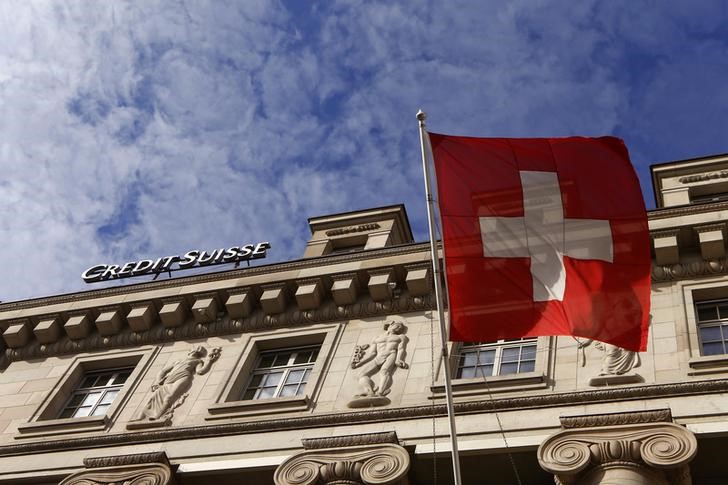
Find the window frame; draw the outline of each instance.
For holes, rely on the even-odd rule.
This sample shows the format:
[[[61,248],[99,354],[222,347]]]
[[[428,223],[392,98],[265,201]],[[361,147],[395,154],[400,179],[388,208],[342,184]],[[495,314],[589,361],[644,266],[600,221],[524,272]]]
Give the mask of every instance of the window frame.
[[[79,384],[74,390],[59,414],[58,419],[105,415],[106,412],[117,398],[135,367],[125,366],[127,367],[93,370],[84,373]],[[110,375],[105,385],[99,385],[83,386],[84,382],[91,377],[99,378],[106,375]],[[88,414],[81,416],[77,416],[76,412],[85,407],[90,407]],[[94,394],[100,394],[99,398],[87,404],[88,397]],[[128,372],[128,374],[120,384],[116,383],[119,375]],[[107,403],[103,402],[110,392],[114,392],[113,399]],[[74,412],[69,416],[63,416],[69,408]],[[105,405],[103,414],[97,414],[98,409]],[[78,396],[82,396],[81,400],[74,404],[74,399]]]
[[[483,377],[452,377],[452,393],[454,397],[460,397],[464,398],[471,397],[481,398],[491,394],[543,389],[547,388],[552,371],[550,364],[555,344],[555,337],[536,337],[536,354],[534,370],[516,374],[508,374]],[[460,342],[450,342],[448,346],[449,358],[448,364],[453,376],[457,376],[461,350],[464,344]],[[444,375],[442,367],[438,364],[436,371],[438,378],[435,384],[430,387],[432,399],[439,399],[445,396]]]
[[[306,346],[285,348],[262,351],[258,356],[252,370],[247,384],[243,389],[240,398],[241,401],[267,399],[259,397],[262,390],[274,386],[251,386],[257,375],[266,376],[281,373],[281,377],[277,382],[273,391],[273,395],[267,398],[295,397],[302,394],[310,378],[311,372],[315,364],[321,349],[321,345],[310,345]],[[284,365],[273,365],[266,367],[260,367],[263,360],[267,355],[273,355],[274,359],[272,363],[276,363],[277,356],[286,353],[290,353],[288,359]],[[304,370],[303,378],[294,384],[288,382],[291,373],[297,370]],[[297,357],[302,351],[306,352],[312,350],[314,351],[305,363],[296,364]],[[294,385],[298,386],[295,394],[288,396],[281,395],[285,387]],[[254,396],[249,398],[244,397],[251,389],[255,389]],[[267,383],[267,379],[262,378],[260,383],[263,384]]]
[[[151,364],[154,356],[158,354],[160,347],[156,346],[132,350],[106,351],[88,355],[75,357],[69,364],[66,370],[59,378],[56,384],[47,394],[29,420],[19,425],[16,439],[33,438],[63,434],[106,430],[110,428]],[[118,369],[123,367],[134,368],[120,389],[114,400],[103,415],[79,417],[59,417],[86,375],[91,372],[109,369]]]
[[[464,343],[460,346],[455,373],[455,379],[481,378],[503,376],[515,376],[535,371],[538,354],[538,337],[529,337],[518,339],[501,339],[495,342],[479,343]],[[519,348],[518,357],[515,361],[510,361],[504,362],[504,350],[515,348]],[[482,353],[493,350],[493,362],[489,366],[486,362],[481,366],[479,357]],[[474,366],[465,366],[464,357],[466,353],[476,353],[476,361]],[[504,364],[517,363],[517,371],[509,373],[502,373],[502,367]],[[533,359],[523,359],[523,351],[525,347],[534,347],[534,352]],[[476,373],[472,376],[462,377],[462,371],[466,368],[474,367]],[[525,362],[533,362],[533,368],[528,370],[520,371],[521,366]],[[491,366],[491,374],[487,375],[478,372],[481,368]]]
[[[728,286],[723,276],[698,282],[687,282],[681,285],[682,289],[685,309],[684,331],[687,336],[687,344],[689,355],[687,376],[698,376],[728,372],[728,354],[702,355],[702,349],[697,310],[698,304],[721,300],[728,300]],[[678,334],[678,347],[680,344],[680,334]]]
[[[721,303],[728,308],[728,298],[719,299],[704,301],[696,301],[693,306],[695,313],[696,323],[696,327],[698,338],[699,350],[701,357],[709,357],[723,355],[728,355],[728,329],[724,335],[723,326],[728,327],[728,316],[721,318],[720,309]],[[705,354],[705,346],[706,342],[704,342],[702,329],[716,327],[719,329],[721,337],[720,340],[713,340],[706,343],[721,343],[723,352]],[[716,310],[716,314],[717,318],[701,321],[699,307],[709,305],[714,306]]]
[[[320,392],[325,374],[324,370],[328,367],[332,358],[334,345],[339,339],[343,330],[343,323],[312,325],[293,330],[283,331],[268,330],[249,335],[235,365],[217,387],[215,402],[208,407],[208,413],[204,420],[226,419],[264,414],[307,411]],[[300,348],[315,345],[321,345],[303,393],[295,396],[242,400],[243,393],[247,388],[260,355],[266,352],[281,349]]]

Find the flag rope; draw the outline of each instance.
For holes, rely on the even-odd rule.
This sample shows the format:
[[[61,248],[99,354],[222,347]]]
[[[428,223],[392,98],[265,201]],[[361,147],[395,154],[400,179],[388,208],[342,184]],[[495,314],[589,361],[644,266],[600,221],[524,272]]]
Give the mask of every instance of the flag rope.
[[[498,428],[504,444],[508,458],[515,476],[516,482],[518,485],[522,485],[522,483],[519,472],[508,442],[498,411],[494,410],[493,412],[498,426]],[[485,375],[481,372],[490,404],[495,408],[493,396],[489,384]],[[442,237],[442,228],[436,219],[435,223],[437,232],[438,231]],[[453,354],[459,358],[464,354]],[[447,278],[445,278],[446,285],[447,287]],[[443,252],[443,258],[444,256],[444,250]],[[477,375],[477,369],[476,371],[476,377]],[[538,352],[538,347],[536,351]],[[495,372],[495,367],[493,369]]]

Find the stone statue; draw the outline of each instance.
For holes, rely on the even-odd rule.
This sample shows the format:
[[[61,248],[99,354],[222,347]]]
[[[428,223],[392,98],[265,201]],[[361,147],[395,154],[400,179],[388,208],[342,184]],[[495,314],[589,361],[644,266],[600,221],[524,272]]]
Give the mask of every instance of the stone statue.
[[[404,369],[408,367],[404,360],[408,339],[405,334],[406,328],[402,321],[391,321],[384,325],[385,332],[374,338],[370,344],[356,346],[351,363],[351,369],[361,368],[359,375],[359,392],[356,397],[365,399],[356,399],[349,403],[349,407],[357,407],[388,404],[389,400],[384,397],[389,394],[392,382],[392,376],[397,367]],[[377,373],[379,377],[376,385],[373,378]]]
[[[599,376],[622,375],[641,365],[639,353],[625,349],[612,344],[595,341],[588,339],[584,341],[579,341],[579,349],[582,349],[582,357],[584,348],[594,342],[594,346],[603,352],[602,367]],[[585,365],[584,359],[582,359],[582,366]]]
[[[205,375],[210,369],[212,364],[219,358],[221,351],[219,347],[213,349],[206,360],[207,350],[201,346],[197,346],[190,351],[185,358],[163,368],[157,376],[151,387],[153,392],[146,405],[131,421],[136,422],[156,423],[160,425],[167,425],[171,423],[173,411],[183,403],[190,388],[195,375]]]

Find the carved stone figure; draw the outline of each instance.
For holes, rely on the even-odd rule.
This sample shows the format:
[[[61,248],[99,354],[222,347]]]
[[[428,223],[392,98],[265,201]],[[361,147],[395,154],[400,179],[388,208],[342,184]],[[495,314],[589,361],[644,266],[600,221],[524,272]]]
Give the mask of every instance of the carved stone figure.
[[[594,346],[598,349],[603,351],[602,368],[599,375],[603,376],[610,375],[622,375],[641,365],[639,353],[625,349],[612,344],[595,341],[589,339],[584,341],[579,341],[579,348],[582,349],[594,342]],[[582,360],[582,366],[585,364]]]
[[[364,399],[355,399],[349,403],[349,407],[358,407],[389,404],[389,400],[385,396],[389,394],[392,383],[392,376],[397,367],[402,368],[408,367],[404,360],[406,353],[406,347],[409,340],[405,334],[406,328],[402,321],[391,321],[384,325],[385,332],[374,338],[370,344],[356,346],[351,363],[351,369],[361,368],[359,375],[359,392],[356,396]],[[378,374],[378,381],[375,385],[373,377]]]
[[[210,369],[212,364],[219,358],[221,350],[219,347],[213,349],[206,360],[207,350],[200,345],[192,349],[184,359],[176,361],[161,370],[151,387],[153,392],[146,405],[134,418],[128,427],[144,427],[144,424],[136,425],[131,423],[154,423],[156,425],[167,425],[171,423],[174,409],[180,406],[186,398],[195,375],[205,375]]]

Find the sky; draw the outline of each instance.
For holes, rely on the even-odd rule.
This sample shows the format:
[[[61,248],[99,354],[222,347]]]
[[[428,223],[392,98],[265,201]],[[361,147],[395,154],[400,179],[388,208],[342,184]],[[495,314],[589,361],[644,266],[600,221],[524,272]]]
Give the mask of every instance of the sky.
[[[648,207],[654,207],[649,171],[650,164],[728,152],[728,15],[725,1],[499,1],[270,1],[258,0],[222,1],[147,0],[133,2],[1,0],[0,15],[0,301],[12,301],[96,288],[81,281],[80,273],[96,263],[114,264],[263,241],[272,243],[266,263],[300,258],[310,234],[306,218],[404,202],[417,241],[428,240],[416,111],[421,108],[428,113],[428,130],[468,136],[533,137],[616,135],[624,139],[639,174]]]

